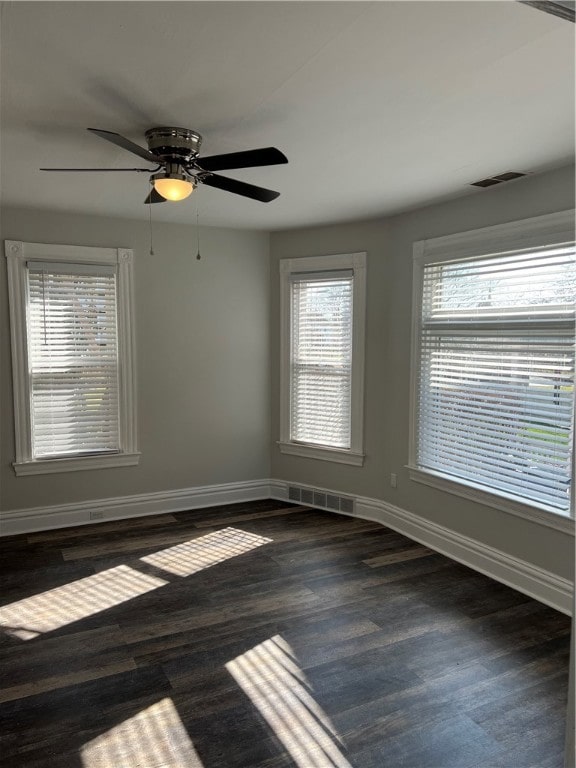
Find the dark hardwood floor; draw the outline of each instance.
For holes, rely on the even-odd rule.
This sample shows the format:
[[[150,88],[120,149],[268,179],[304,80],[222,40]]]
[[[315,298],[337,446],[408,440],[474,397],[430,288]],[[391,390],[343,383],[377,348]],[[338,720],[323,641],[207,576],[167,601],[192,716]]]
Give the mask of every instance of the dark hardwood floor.
[[[376,524],[270,500],[0,539],[3,602],[0,611],[0,669],[3,681],[0,703],[0,761],[6,767],[132,768],[562,768],[570,626],[567,617]]]

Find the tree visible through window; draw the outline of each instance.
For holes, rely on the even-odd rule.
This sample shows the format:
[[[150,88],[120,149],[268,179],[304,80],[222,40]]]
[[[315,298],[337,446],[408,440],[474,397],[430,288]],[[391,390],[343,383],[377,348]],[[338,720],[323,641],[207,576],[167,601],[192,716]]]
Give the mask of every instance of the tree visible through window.
[[[113,267],[92,267],[89,273],[81,274],[82,267],[38,265],[28,267],[28,351],[31,390],[32,448],[34,458],[119,451],[118,347],[116,311],[116,276]]]
[[[292,285],[291,419],[291,440],[345,449],[350,449],[351,432],[352,318],[353,275],[344,273],[340,276],[324,277],[320,274],[293,278]]]
[[[574,401],[574,310],[576,299],[575,245],[571,244],[423,265],[422,301],[420,324],[416,462],[419,468],[441,473],[569,515],[570,506]]]
[[[366,253],[283,259],[280,264],[281,282],[281,402],[279,447],[281,452],[360,466],[363,461],[363,398]]]
[[[133,253],[130,249],[4,241],[8,265],[16,455],[13,466],[17,476],[138,465],[132,287],[133,281]]]

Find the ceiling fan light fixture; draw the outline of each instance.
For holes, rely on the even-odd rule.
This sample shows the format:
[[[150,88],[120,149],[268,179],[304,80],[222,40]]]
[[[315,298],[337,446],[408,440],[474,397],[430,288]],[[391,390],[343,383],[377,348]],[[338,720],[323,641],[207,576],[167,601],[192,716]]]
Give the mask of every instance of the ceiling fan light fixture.
[[[169,201],[180,201],[186,199],[193,191],[195,187],[191,180],[183,174],[177,173],[160,173],[152,176],[154,188],[162,197]]]

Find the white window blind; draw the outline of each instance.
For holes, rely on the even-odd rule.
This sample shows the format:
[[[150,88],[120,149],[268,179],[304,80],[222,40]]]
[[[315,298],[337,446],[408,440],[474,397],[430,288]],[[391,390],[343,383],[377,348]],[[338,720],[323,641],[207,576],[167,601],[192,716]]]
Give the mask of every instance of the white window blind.
[[[574,244],[424,265],[421,321],[417,455],[417,466],[483,486],[487,489],[569,515],[574,417],[574,326],[576,294],[576,268]]]
[[[353,270],[342,270],[329,273],[292,274],[291,282],[290,439],[299,442],[349,450],[351,443],[352,336],[353,314]]]
[[[28,290],[28,352],[33,459],[50,458],[119,451],[119,408],[116,276],[114,267],[109,266],[27,262]]]

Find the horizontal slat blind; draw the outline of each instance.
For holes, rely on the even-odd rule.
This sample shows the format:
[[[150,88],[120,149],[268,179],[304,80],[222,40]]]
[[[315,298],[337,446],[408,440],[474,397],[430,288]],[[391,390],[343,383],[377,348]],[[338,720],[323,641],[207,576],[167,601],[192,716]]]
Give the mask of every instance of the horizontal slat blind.
[[[425,323],[474,323],[495,321],[552,319],[574,318],[574,299],[576,291],[576,274],[574,258],[574,246],[568,245],[535,251],[476,258],[456,262],[429,264],[424,269],[422,316]]]
[[[570,509],[574,395],[574,309],[576,298],[576,267],[573,245],[424,266],[419,391],[418,465],[567,513]]]
[[[79,266],[76,274],[69,264],[61,268],[57,265],[28,263],[28,340],[31,393],[32,448],[34,459],[119,451],[119,412],[116,278],[113,268]]]
[[[351,397],[353,279],[351,271],[324,275],[320,273],[291,277],[291,440],[335,448],[349,449],[351,444]]]

